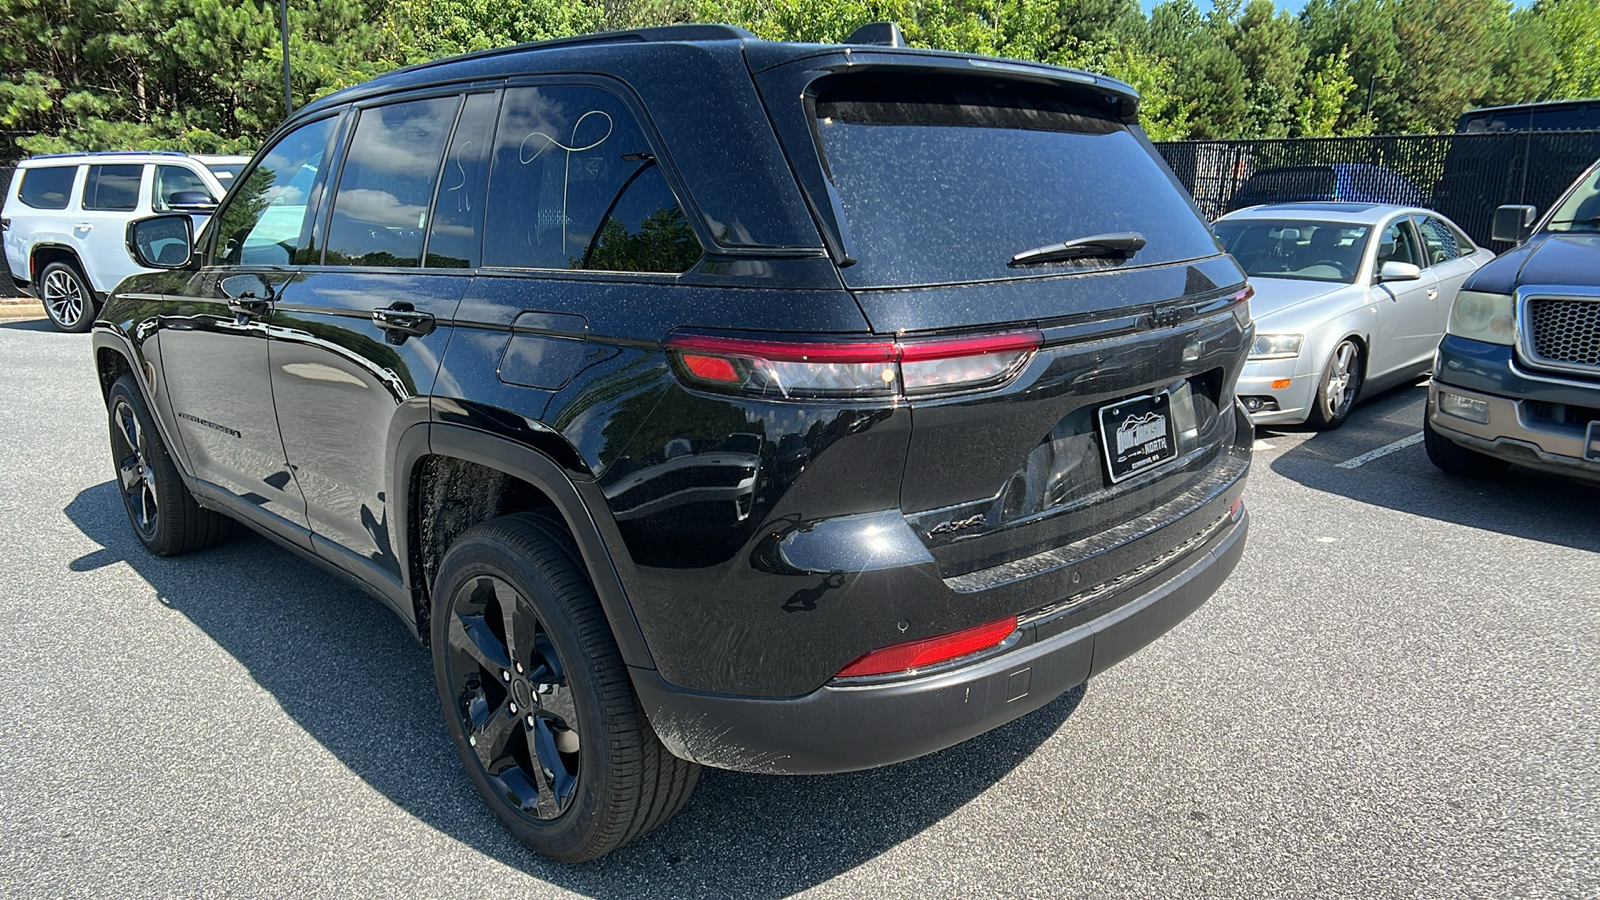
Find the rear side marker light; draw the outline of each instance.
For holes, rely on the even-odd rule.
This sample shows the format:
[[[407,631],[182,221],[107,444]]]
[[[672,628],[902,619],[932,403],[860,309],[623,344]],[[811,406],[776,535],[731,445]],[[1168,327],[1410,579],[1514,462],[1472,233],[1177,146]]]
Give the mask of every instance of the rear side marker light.
[[[1004,642],[1017,628],[1017,620],[1015,616],[945,635],[891,645],[865,654],[838,671],[837,677],[869,676],[902,672],[940,663],[996,646]]]
[[[692,384],[713,389],[789,399],[863,399],[921,395],[995,387],[1013,378],[1042,343],[1042,335],[1037,329],[982,336],[901,341],[784,342],[682,334],[668,339],[667,346],[677,359],[680,376]]]
[[[1235,522],[1239,521],[1242,515],[1244,507],[1244,502],[1242,498],[1238,498],[1232,503],[1228,511],[1229,519]]]

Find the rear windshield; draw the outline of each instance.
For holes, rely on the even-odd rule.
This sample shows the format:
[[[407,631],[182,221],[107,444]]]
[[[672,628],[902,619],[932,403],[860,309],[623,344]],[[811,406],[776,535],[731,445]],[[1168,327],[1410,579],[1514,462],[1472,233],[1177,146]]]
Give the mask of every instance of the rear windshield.
[[[1114,116],[1043,90],[986,82],[854,77],[824,83],[815,106],[818,133],[848,225],[847,252],[857,262],[841,271],[851,288],[969,282],[1072,272],[1116,266],[1145,266],[1216,255],[1217,248],[1200,218],[1144,143]],[[1016,254],[1095,235],[1134,232],[1146,242],[1126,261],[1113,254],[1034,265],[1008,265]]]

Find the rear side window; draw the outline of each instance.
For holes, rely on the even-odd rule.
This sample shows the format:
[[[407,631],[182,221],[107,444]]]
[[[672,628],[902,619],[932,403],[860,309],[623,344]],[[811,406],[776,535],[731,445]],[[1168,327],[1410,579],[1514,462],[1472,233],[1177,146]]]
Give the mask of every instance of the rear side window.
[[[903,286],[1026,277],[1118,265],[1142,266],[1216,255],[1211,234],[1152,153],[1125,125],[1105,112],[1026,86],[995,87],[989,82],[849,76],[824,84],[815,106],[817,129],[848,228],[846,250],[856,263],[841,270],[850,287]],[[1059,264],[1017,267],[1007,265],[1017,253],[1076,239],[1118,232],[1137,232],[1147,243],[1126,263],[1084,257]]]
[[[457,96],[392,104],[362,110],[334,198],[324,261],[326,265],[415,267],[420,266],[428,212],[438,180],[445,147],[462,100]]]
[[[615,95],[591,86],[543,86],[507,89],[497,134],[490,186],[483,263],[488,266],[679,273],[693,266],[701,254],[700,245],[661,173],[653,153],[632,113]]]
[[[1455,259],[1462,255],[1454,235],[1444,223],[1434,217],[1419,217],[1414,220],[1420,231],[1429,265],[1445,263]]]
[[[139,164],[122,164],[118,165],[89,165],[82,198],[82,208],[86,210],[124,211],[137,209],[138,195],[143,166]]]
[[[23,169],[19,189],[19,199],[26,205],[34,208],[57,210],[67,208],[72,187],[78,170],[78,166],[55,166]]]

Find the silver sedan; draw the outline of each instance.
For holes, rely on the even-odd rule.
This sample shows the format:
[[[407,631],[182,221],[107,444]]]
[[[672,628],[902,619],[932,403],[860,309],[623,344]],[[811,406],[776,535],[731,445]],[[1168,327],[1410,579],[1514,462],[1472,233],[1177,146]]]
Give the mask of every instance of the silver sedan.
[[[1251,304],[1258,333],[1236,390],[1256,424],[1307,424],[1324,429],[1341,425],[1362,393],[1380,390],[1427,373],[1457,292],[1467,276],[1494,257],[1491,251],[1477,247],[1459,228],[1436,212],[1416,207],[1355,203],[1293,203],[1259,206],[1231,213],[1213,223],[1218,238],[1245,270],[1255,291]]]

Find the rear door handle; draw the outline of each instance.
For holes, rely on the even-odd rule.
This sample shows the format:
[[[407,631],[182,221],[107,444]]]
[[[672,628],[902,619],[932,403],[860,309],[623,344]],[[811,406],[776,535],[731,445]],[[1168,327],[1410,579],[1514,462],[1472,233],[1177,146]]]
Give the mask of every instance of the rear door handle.
[[[73,227],[77,230],[86,231],[92,230],[93,226],[93,223],[78,223]]]
[[[419,312],[412,309],[391,307],[372,310],[371,320],[387,333],[389,343],[398,344],[411,336],[423,336],[432,332],[436,325],[434,315],[424,312]]]

